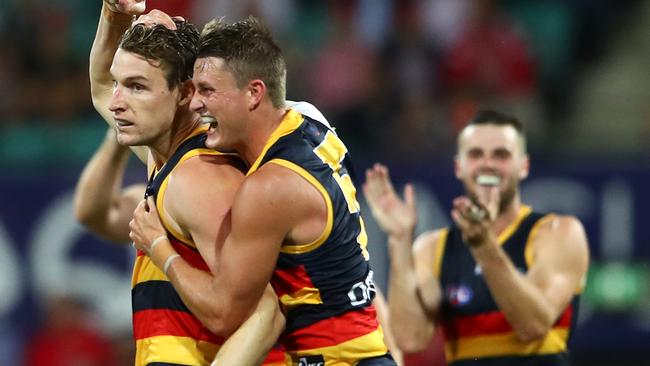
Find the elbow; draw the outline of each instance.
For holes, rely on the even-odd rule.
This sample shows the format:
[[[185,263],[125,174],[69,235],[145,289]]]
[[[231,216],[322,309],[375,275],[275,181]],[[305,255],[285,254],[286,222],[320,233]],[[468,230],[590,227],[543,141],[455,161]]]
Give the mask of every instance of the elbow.
[[[423,352],[428,347],[428,343],[415,339],[400,338],[396,338],[395,342],[397,346],[402,352],[407,354]]]
[[[528,343],[542,340],[547,335],[551,328],[550,323],[546,324],[540,321],[541,322],[530,322],[520,327],[515,327],[515,332],[519,340],[524,343]]]
[[[395,344],[402,352],[407,353],[418,353],[423,351],[427,349],[433,336],[433,332],[417,332],[409,331],[405,332],[401,332],[393,327],[393,333]]]
[[[100,92],[97,87],[93,87],[91,84],[91,96],[92,104],[95,110],[99,112],[101,112],[105,109],[107,108],[105,104],[101,98],[100,97]]]
[[[85,207],[82,202],[83,200],[79,199],[75,196],[73,206],[74,206],[73,211],[74,216],[75,220],[86,227],[91,227],[94,220],[92,212]]]
[[[229,338],[237,329],[239,325],[233,321],[229,321],[228,317],[218,316],[216,315],[212,315],[207,318],[209,319],[204,319],[203,323],[210,332],[225,339]]]

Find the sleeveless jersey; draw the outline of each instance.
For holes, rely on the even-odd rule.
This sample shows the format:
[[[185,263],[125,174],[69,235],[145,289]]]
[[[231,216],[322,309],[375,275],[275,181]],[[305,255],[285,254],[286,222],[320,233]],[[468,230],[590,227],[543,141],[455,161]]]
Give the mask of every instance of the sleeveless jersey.
[[[132,299],[134,335],[136,342],[136,355],[135,366],[210,365],[224,340],[211,332],[192,314],[161,270],[143,252],[138,251],[132,278]],[[191,239],[176,231],[162,219],[162,211],[169,174],[182,162],[192,157],[202,155],[221,155],[223,154],[204,147],[206,136],[203,129],[198,129],[181,144],[159,172],[153,170],[144,197],[153,196],[167,234],[174,249],[192,266],[205,271],[210,271]],[[280,350],[274,350],[267,359],[264,365],[284,365],[284,353]]]
[[[326,125],[289,109],[282,122],[267,142],[261,154],[249,170],[248,176],[265,164],[277,164],[294,171],[319,190],[327,205],[327,221],[325,231],[314,242],[295,245],[283,244],[271,282],[278,296],[287,318],[286,329],[280,340],[296,364],[318,364],[322,362],[335,361],[353,364],[362,359],[384,355],[387,351],[372,302],[375,292],[366,244],[367,238],[356,197],[356,190],[352,182],[350,158],[346,148],[335,132]]]
[[[440,266],[433,271],[438,272],[443,293],[443,320],[442,325],[445,338],[445,347],[447,362],[454,366],[478,366],[539,365],[550,366],[569,365],[567,343],[577,317],[578,293],[543,339],[525,343],[519,340],[504,315],[498,308],[482,275],[480,266],[476,264],[467,246],[463,243],[460,229],[455,226],[442,230],[438,253],[442,253]],[[533,249],[531,243],[541,223],[553,217],[532,211],[529,206],[522,206],[517,219],[499,236],[498,241],[517,269],[525,274],[533,260]]]

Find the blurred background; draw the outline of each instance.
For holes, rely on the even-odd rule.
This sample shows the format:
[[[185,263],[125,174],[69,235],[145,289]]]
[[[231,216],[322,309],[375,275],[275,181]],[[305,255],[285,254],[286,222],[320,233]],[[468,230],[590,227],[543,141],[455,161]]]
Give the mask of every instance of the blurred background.
[[[648,365],[646,354],[650,338],[650,214],[642,208],[650,202],[647,186],[650,180],[650,72],[650,1],[646,0],[266,0],[148,0],[148,6],[184,16],[200,26],[216,15],[234,20],[251,13],[260,16],[270,26],[284,50],[288,65],[288,99],[309,101],[318,106],[338,130],[354,158],[360,185],[365,168],[377,160],[389,165],[396,183],[414,182],[421,216],[418,231],[448,225],[451,200],[462,191],[454,179],[452,161],[457,130],[480,108],[491,108],[514,114],[527,126],[533,171],[523,186],[523,200],[538,209],[574,214],[584,221],[593,255],[587,288],[582,300],[579,325],[572,342],[573,365]],[[130,246],[104,242],[81,228],[72,218],[72,193],[82,167],[102,140],[106,125],[91,107],[88,77],[88,56],[101,6],[100,0],[0,0],[0,273],[0,365],[132,365],[130,310],[130,272],[134,253]],[[379,285],[385,289],[388,266],[383,236],[367,214],[372,260]],[[434,345],[429,353],[409,357],[409,365],[432,365],[441,356]],[[144,167],[133,161],[126,182],[145,181]]]

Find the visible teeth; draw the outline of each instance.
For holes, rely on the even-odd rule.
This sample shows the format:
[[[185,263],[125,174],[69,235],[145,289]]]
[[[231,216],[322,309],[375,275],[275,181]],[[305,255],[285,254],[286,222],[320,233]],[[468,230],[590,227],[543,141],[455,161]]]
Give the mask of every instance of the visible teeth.
[[[476,183],[480,185],[489,186],[495,186],[499,185],[500,181],[500,177],[493,175],[479,175],[476,179]]]
[[[211,116],[200,116],[200,122],[206,124],[210,124],[215,123],[217,122],[215,118]]]

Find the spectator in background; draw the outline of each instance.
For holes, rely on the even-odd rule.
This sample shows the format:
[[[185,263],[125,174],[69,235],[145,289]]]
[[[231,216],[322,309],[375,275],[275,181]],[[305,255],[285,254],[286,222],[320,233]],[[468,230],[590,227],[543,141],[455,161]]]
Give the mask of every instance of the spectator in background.
[[[307,74],[303,77],[308,81],[309,93],[315,104],[327,111],[327,115],[333,120],[338,121],[337,128],[344,132],[346,136],[357,141],[364,141],[368,135],[372,135],[376,126],[372,125],[367,121],[366,108],[371,94],[375,91],[374,76],[376,72],[376,56],[371,49],[362,43],[356,32],[356,2],[338,1],[327,2],[330,19],[330,35],[322,46],[318,48],[312,60],[308,60],[309,66],[302,71]]]
[[[73,296],[65,296],[51,300],[46,311],[46,317],[42,328],[38,330],[28,342],[25,348],[25,366],[70,366],[74,365],[93,366],[120,366],[109,338],[93,325],[98,322],[93,320],[95,313],[84,303]]]
[[[374,103],[379,110],[373,114],[373,121],[382,121],[388,127],[380,129],[373,127],[373,131],[381,140],[381,146],[391,145],[397,158],[411,157],[417,154],[431,155],[444,144],[443,142],[449,134],[445,129],[446,125],[437,119],[435,115],[442,115],[439,111],[442,107],[436,98],[439,90],[438,71],[440,58],[434,46],[425,34],[423,20],[420,13],[420,2],[415,0],[398,2],[395,7],[395,31],[382,50],[377,78],[382,84],[373,92],[379,96],[380,103]]]
[[[273,32],[281,37],[291,30],[297,14],[297,1],[293,0],[276,0],[272,1],[254,0],[240,0],[236,1],[226,0],[194,0],[192,7],[193,14],[191,18],[197,24],[204,24],[211,20],[214,16],[224,17],[230,20],[235,20],[243,18],[249,15],[261,17]],[[169,14],[175,14],[177,13],[164,11]]]
[[[451,45],[444,58],[444,67],[442,75],[446,93],[449,97],[449,112],[453,130],[458,132],[467,120],[471,119],[483,103],[515,105],[530,104],[534,105],[537,87],[537,71],[531,48],[522,30],[498,6],[496,0],[474,0],[471,5],[470,16],[455,44]],[[529,114],[525,113],[525,119],[530,121]]]

